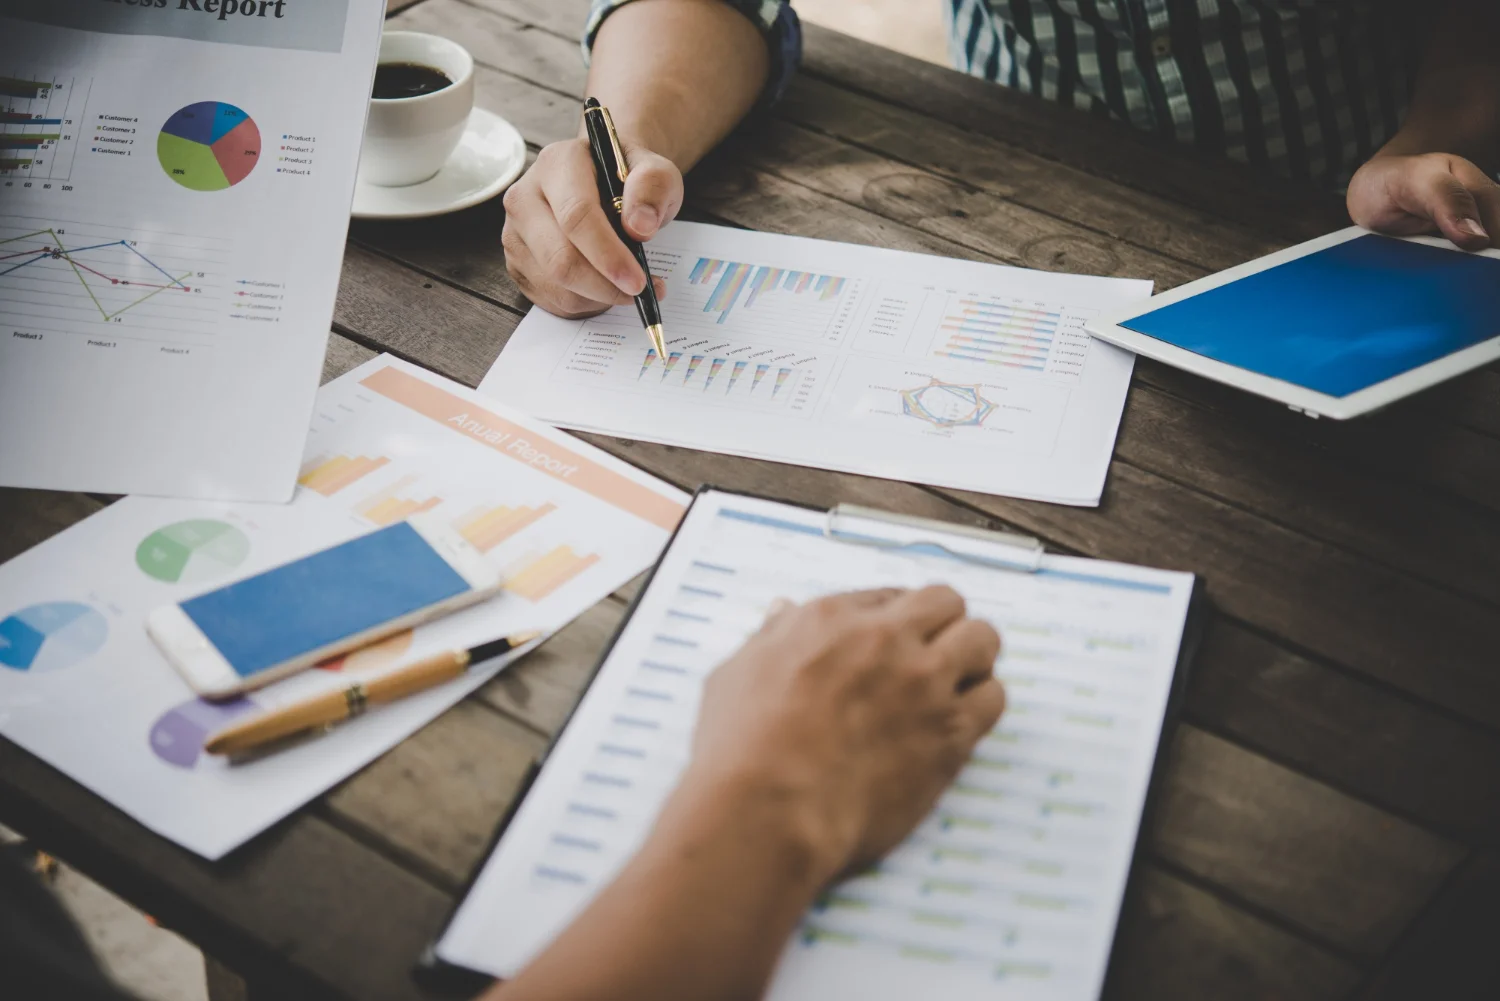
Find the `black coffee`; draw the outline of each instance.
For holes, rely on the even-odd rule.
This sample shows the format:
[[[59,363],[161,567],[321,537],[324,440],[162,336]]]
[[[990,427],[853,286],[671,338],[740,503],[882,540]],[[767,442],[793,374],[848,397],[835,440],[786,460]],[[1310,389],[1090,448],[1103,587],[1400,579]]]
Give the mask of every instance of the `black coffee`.
[[[374,80],[373,95],[374,99],[397,99],[417,97],[441,90],[452,85],[452,81],[441,71],[426,65],[411,63],[385,63],[378,65]]]

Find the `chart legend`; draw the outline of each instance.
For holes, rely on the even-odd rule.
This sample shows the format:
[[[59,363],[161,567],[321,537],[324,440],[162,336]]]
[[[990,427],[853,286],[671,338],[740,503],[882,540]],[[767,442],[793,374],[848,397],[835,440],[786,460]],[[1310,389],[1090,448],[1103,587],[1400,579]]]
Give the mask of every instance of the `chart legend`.
[[[330,497],[371,473],[387,465],[390,460],[386,457],[375,457],[338,455],[331,457],[322,454],[304,465],[298,480],[299,484],[325,497]]]
[[[261,154],[261,137],[258,127],[246,112],[231,104],[209,101],[186,106],[172,115],[159,132],[157,147],[158,158],[167,176],[184,188],[204,192],[224,190],[240,183],[254,170]]]

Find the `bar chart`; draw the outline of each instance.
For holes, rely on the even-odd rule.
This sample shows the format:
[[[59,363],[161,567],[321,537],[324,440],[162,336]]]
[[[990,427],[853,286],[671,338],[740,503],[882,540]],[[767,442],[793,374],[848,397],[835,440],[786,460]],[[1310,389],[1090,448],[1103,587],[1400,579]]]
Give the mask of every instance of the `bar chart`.
[[[305,463],[298,480],[298,484],[326,497],[331,497],[371,473],[387,465],[390,461],[388,457],[351,456],[322,454]]]
[[[1002,296],[950,293],[934,312],[938,315],[931,336],[931,357],[1007,370],[1017,374],[1076,377],[1082,374],[1092,341],[1084,325],[1093,310]]]
[[[846,284],[846,278],[766,266],[704,258],[699,258],[689,274],[689,283],[693,285],[712,285],[714,290],[701,310],[706,313],[718,313],[716,323],[725,324],[738,304],[748,310],[755,308],[758,299],[779,293],[821,303],[837,300]]]
[[[483,553],[487,553],[558,508],[551,502],[535,506],[510,506],[502,505],[491,508],[479,507],[459,517],[454,524],[462,536]]]
[[[564,544],[556,547],[539,557],[529,557],[519,562],[519,567],[506,572],[505,590],[533,602],[540,602],[600,560],[599,554],[579,554],[571,546]]]
[[[376,525],[384,527],[404,520],[414,515],[433,509],[443,501],[441,497],[433,496],[418,500],[402,495],[419,481],[416,475],[408,474],[356,504],[354,510],[357,515]]]
[[[92,81],[85,79],[80,84],[73,77],[18,73],[0,75],[0,178],[16,176],[51,181],[69,180],[76,153],[78,129]]]
[[[938,356],[1037,372],[1044,371],[1062,318],[1060,312],[1027,307],[995,299],[963,298],[944,318],[940,328],[946,339],[946,344],[935,352]]]

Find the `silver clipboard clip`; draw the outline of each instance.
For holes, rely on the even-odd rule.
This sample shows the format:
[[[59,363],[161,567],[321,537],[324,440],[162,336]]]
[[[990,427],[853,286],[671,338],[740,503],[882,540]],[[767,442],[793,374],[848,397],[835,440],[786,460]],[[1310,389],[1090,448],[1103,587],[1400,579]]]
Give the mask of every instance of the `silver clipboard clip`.
[[[1045,549],[1040,541],[1032,537],[888,512],[842,502],[829,510],[824,525],[824,537],[837,542],[911,554],[938,555],[987,568],[1017,572],[1036,573]],[[840,519],[856,518],[978,540],[1015,550],[1015,559],[1005,559],[954,549],[933,538],[903,542],[875,537],[841,528]]]

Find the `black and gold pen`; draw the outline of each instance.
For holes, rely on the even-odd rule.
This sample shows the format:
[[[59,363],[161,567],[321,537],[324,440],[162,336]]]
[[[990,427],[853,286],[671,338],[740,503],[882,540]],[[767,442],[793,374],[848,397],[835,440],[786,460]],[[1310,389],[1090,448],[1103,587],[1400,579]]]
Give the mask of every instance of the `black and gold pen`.
[[[584,119],[595,164],[596,176],[602,201],[616,233],[636,259],[647,279],[642,294],[635,296],[635,304],[658,357],[665,360],[666,354],[660,308],[646,256],[640,243],[631,238],[624,229],[622,214],[625,183],[628,176],[628,165],[608,110],[596,98],[590,97],[585,102]]]

